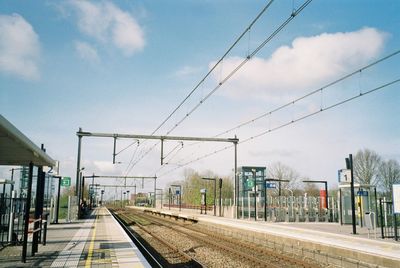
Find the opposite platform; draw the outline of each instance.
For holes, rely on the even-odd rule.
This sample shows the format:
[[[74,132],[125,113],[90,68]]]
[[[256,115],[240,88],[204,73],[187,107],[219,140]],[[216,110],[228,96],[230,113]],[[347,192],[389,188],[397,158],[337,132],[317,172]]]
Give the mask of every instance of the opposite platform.
[[[230,236],[235,236],[238,230],[251,231],[259,234],[257,237],[279,244],[285,245],[290,247],[295,246],[302,248],[311,249],[317,252],[322,252],[321,257],[326,253],[336,256],[340,256],[340,260],[346,258],[369,264],[373,267],[400,267],[400,243],[389,239],[385,240],[381,239],[368,239],[367,228],[358,228],[358,235],[351,235],[351,226],[342,226],[336,223],[275,223],[260,221],[227,218],[201,214],[193,210],[182,210],[181,212],[177,209],[152,209],[140,207],[131,207],[142,210],[147,209],[152,211],[175,215],[179,218],[195,219],[199,222],[214,224],[225,227],[224,233],[230,232]],[[346,263],[342,267],[350,267]],[[360,267],[356,263],[353,267]]]

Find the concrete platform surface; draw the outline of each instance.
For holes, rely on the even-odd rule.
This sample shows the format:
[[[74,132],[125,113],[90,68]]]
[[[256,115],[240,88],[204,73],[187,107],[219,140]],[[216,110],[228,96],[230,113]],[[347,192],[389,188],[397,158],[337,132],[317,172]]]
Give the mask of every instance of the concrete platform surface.
[[[394,241],[394,239],[380,239],[378,234],[376,240],[373,232],[370,233],[370,238],[368,238],[368,230],[365,228],[357,228],[357,235],[352,235],[352,227],[349,225],[341,225],[337,223],[276,223],[266,222],[261,219],[256,221],[254,219],[250,220],[236,219],[214,216],[210,213],[206,215],[201,214],[197,211],[183,209],[180,212],[178,208],[153,209],[157,211],[176,214],[185,217],[194,217],[200,222],[216,224],[229,228],[256,232],[262,234],[265,239],[269,239],[277,243],[282,243],[288,245],[293,245],[305,248],[310,248],[318,252],[326,252],[330,254],[338,255],[338,257],[352,259],[367,263],[372,263],[371,267],[400,267],[400,241]],[[131,208],[146,209],[142,207],[133,207]]]
[[[21,262],[21,258],[22,246],[10,246],[0,249],[0,267],[103,267],[151,267],[140,252],[106,208],[96,208],[87,219],[69,223],[52,224],[48,227],[47,242],[45,246],[39,244],[39,249],[35,256],[31,256],[31,246],[29,242],[28,246],[28,255],[26,264]]]

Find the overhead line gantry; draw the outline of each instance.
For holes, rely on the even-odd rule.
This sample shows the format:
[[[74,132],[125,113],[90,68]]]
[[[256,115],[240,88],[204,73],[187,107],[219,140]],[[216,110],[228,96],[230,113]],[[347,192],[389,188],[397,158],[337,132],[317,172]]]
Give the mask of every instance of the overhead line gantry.
[[[234,138],[202,137],[169,136],[142,135],[134,134],[105,133],[90,132],[86,132],[82,131],[80,127],[77,133],[78,139],[78,148],[77,165],[76,182],[77,188],[80,187],[79,179],[81,156],[81,145],[83,137],[93,137],[114,138],[113,163],[115,163],[116,149],[116,140],[119,138],[131,139],[160,140],[161,142],[161,165],[163,165],[164,155],[163,149],[163,145],[164,141],[168,140],[181,141],[199,141],[220,142],[224,142],[233,143],[234,147],[234,163],[235,185],[235,204],[238,211],[238,188],[237,165],[237,144],[239,143],[239,139],[235,136]],[[154,182],[154,187],[156,190],[156,176],[154,176],[155,184]],[[122,178],[128,178],[128,176],[118,176]],[[116,176],[103,176],[109,178]]]

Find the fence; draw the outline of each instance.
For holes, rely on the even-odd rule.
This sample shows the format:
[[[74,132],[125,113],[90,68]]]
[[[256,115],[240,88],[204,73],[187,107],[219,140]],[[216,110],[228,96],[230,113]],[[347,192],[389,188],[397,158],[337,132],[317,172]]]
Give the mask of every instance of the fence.
[[[399,226],[397,217],[393,210],[393,202],[391,201],[386,201],[386,198],[380,198],[378,201],[379,212],[378,216],[378,220],[377,224],[380,229],[382,239],[389,238],[394,238],[397,242],[398,240],[398,226]]]
[[[14,244],[18,244],[22,239],[23,235],[24,219],[24,215],[26,204],[26,198],[12,198],[6,195],[2,194],[0,200],[1,200],[0,209],[0,242],[2,246],[10,243]]]

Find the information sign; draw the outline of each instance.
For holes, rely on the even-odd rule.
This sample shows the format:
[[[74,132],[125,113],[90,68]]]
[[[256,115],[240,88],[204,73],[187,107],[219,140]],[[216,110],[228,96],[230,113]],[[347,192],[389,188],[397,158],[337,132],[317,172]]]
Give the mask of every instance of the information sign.
[[[360,190],[358,192],[357,190],[357,195],[360,196],[368,196],[368,191]]]
[[[247,182],[247,187],[250,188],[254,187],[254,180],[248,179]]]
[[[276,183],[268,183],[267,181],[266,186],[266,188],[269,189],[276,189]]]
[[[63,177],[61,181],[61,186],[66,187],[70,187],[71,185],[71,178],[69,177]]]
[[[338,181],[341,182],[351,182],[351,170],[349,169],[340,169],[342,170],[338,170]]]

